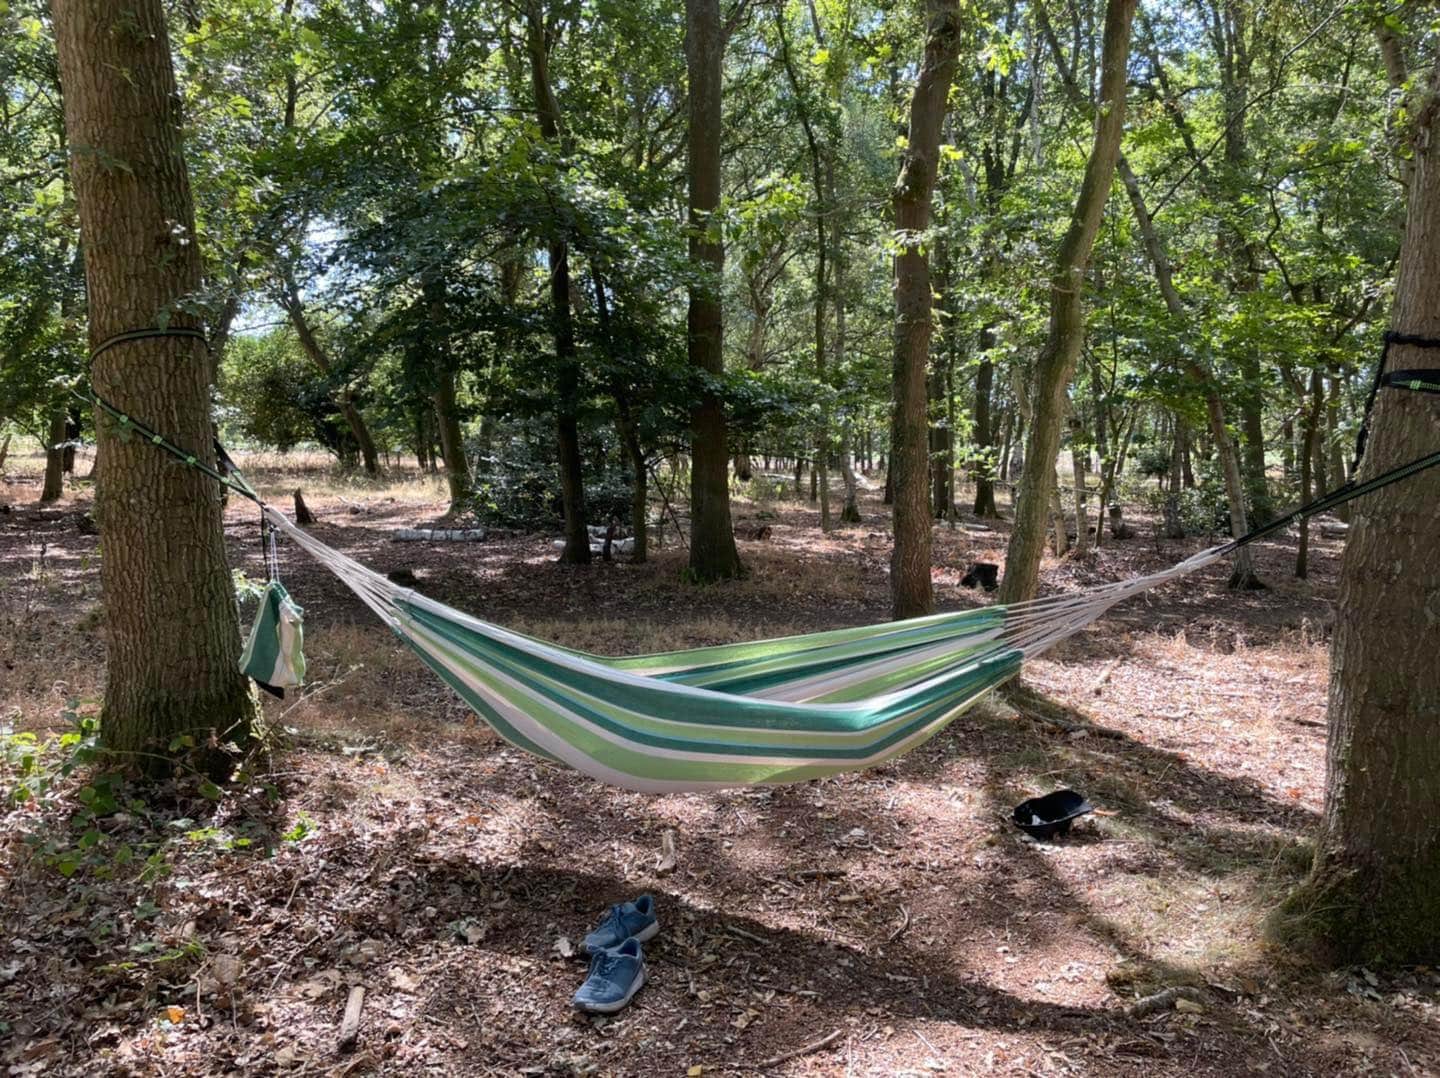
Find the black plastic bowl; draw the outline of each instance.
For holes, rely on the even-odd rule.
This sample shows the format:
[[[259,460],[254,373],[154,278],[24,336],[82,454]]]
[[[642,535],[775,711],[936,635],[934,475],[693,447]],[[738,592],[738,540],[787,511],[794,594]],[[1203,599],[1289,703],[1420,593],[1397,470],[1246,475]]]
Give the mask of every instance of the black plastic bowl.
[[[1081,816],[1093,812],[1094,808],[1082,794],[1072,790],[1062,789],[1043,796],[1026,800],[1013,809],[1013,819],[1015,824],[1028,834],[1039,840],[1045,840],[1068,832],[1074,820]]]

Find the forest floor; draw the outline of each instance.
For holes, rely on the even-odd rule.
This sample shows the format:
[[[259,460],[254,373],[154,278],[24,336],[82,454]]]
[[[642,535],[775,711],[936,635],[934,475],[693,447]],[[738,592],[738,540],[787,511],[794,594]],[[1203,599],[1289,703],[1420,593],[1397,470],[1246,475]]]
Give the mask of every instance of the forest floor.
[[[78,527],[87,491],[39,509],[37,481],[13,460],[0,515],[0,736],[0,791],[30,781],[38,796],[0,807],[0,1069],[26,1074],[864,1074],[1316,1075],[1440,1073],[1440,975],[1433,970],[1317,972],[1264,942],[1262,920],[1305,872],[1323,790],[1327,656],[1340,544],[1319,539],[1307,582],[1292,578],[1293,541],[1262,544],[1258,562],[1271,590],[1232,595],[1219,566],[1130,603],[1027,669],[1021,686],[966,713],[928,744],[883,768],[804,785],[700,795],[646,796],[607,788],[503,745],[332,577],[282,545],[283,579],[305,609],[311,686],[285,702],[267,701],[274,745],[223,792],[191,779],[142,795],[83,766],[67,778],[58,746],[22,771],[17,733],[62,734],[94,712],[103,677],[97,539]],[[739,498],[737,517],[771,524],[768,539],[740,543],[750,576],[722,587],[685,586],[674,532],[648,564],[556,565],[549,537],[495,535],[480,543],[393,543],[395,529],[437,521],[444,497],[430,478],[369,484],[261,459],[251,476],[274,499],[303,484],[319,537],[382,571],[412,569],[422,591],[478,615],[574,646],[614,653],[707,644],[886,619],[889,515],[868,489],[862,524],[823,535],[808,501]],[[646,949],[651,979],[630,1008],[611,1019],[579,1016],[568,1001],[586,972],[575,946],[613,901],[653,893],[663,927]],[[1170,565],[1206,541],[1157,542],[1152,521],[1139,519],[1139,536],[1080,560],[1046,561],[1044,587],[1061,591]],[[988,601],[958,583],[973,560],[1003,561],[1004,525],[992,531],[937,526],[935,588],[945,609]],[[1066,840],[1037,845],[1007,821],[1013,803],[1064,785],[1080,789],[1100,808]],[[261,575],[254,507],[231,502],[226,524],[233,564]],[[357,1045],[337,1044],[342,1012],[355,985],[365,987]],[[1180,985],[1194,992],[1137,1014],[1135,1000]],[[674,832],[675,867],[661,865],[665,832]]]

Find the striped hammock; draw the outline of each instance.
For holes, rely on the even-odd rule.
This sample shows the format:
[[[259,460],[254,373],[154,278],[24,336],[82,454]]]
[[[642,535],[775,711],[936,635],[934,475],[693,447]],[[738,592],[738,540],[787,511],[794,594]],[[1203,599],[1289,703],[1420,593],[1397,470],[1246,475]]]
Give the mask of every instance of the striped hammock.
[[[1082,629],[1119,602],[1220,559],[1227,547],[1215,547],[1161,572],[1073,594],[868,626],[762,641],[624,658],[608,658],[565,649],[481,620],[397,585],[303,531],[282,514],[266,506],[268,520],[341,579],[508,743],[572,767],[599,781],[637,791],[659,793],[799,782],[878,765],[928,740],[986,692],[1015,675],[1025,661]]]

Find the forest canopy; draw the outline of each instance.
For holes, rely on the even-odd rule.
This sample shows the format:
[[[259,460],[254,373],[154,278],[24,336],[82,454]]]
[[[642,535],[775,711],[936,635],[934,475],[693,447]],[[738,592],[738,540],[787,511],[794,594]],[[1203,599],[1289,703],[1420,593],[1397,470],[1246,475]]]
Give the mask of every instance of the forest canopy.
[[[170,19],[206,282],[190,302],[213,340],[222,431],[232,441],[283,448],[306,442],[370,470],[380,456],[449,464],[455,505],[518,521],[492,494],[543,478],[558,505],[560,482],[552,421],[558,406],[576,417],[585,485],[611,486],[687,447],[690,402],[701,387],[724,400],[735,455],[812,460],[825,475],[884,464],[890,424],[891,263],[900,241],[890,210],[924,24],[911,6],[842,3],[742,4],[726,12],[722,122],[712,133],[723,160],[722,200],[705,227],[727,250],[722,279],[710,283],[687,255],[685,13],[681,4],[456,2],[414,5],[251,3],[179,5]],[[1063,438],[1096,471],[1127,458],[1177,489],[1177,511],[1202,528],[1224,520],[1224,493],[1198,367],[1218,391],[1239,453],[1251,517],[1342,481],[1387,311],[1402,222],[1404,158],[1394,137],[1407,75],[1388,66],[1382,41],[1425,33],[1419,10],[1150,4],[1133,17],[1122,159],[1085,278],[1085,329]],[[936,311],[927,389],[937,515],[954,506],[954,466],[979,479],[1017,479],[1034,367],[1045,342],[1049,272],[1084,170],[1100,75],[1101,6],[1051,3],[965,5],[925,249]],[[48,11],[24,0],[5,9],[0,288],[0,417],[41,438],[71,412],[65,385],[84,370],[84,291]],[[686,293],[697,284],[718,292],[725,319],[723,374],[704,374],[685,362]],[[569,296],[556,308],[549,254],[566,251]],[[1163,251],[1177,308],[1156,283],[1151,247]],[[554,526],[553,508],[527,523]]]

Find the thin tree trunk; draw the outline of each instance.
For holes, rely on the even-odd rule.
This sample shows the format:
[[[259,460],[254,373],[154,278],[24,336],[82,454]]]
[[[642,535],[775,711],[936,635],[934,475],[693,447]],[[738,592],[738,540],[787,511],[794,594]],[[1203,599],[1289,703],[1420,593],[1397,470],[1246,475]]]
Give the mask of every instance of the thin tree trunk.
[[[634,422],[630,416],[628,406],[617,409],[617,428],[627,457],[632,468],[631,525],[633,544],[631,560],[636,563],[644,563],[648,557],[648,465]]]
[[[696,278],[689,290],[687,334],[690,365],[703,377],[719,377],[723,372],[723,318],[720,295],[725,255],[712,219],[721,202],[722,72],[724,41],[718,0],[686,0],[686,51],[688,82],[689,255]],[[727,427],[722,401],[712,392],[703,389],[691,410],[691,533],[688,573],[697,581],[712,581],[740,576],[743,570],[734,538],[729,497]]]
[[[1075,554],[1082,557],[1089,551],[1089,536],[1088,513],[1085,502],[1086,494],[1086,470],[1084,466],[1081,448],[1076,444],[1081,434],[1080,424],[1076,423],[1072,429],[1072,441],[1071,450],[1073,485],[1073,500],[1076,523],[1076,533]],[[1099,545],[1098,533],[1103,524],[1103,504],[1097,520],[1097,546]]]
[[[568,246],[562,240],[550,244],[551,297],[554,339],[558,366],[556,405],[556,428],[564,523],[565,543],[558,560],[570,564],[589,564],[591,559],[578,425],[579,370],[576,356],[570,302],[570,284]]]
[[[1329,467],[1329,481],[1331,486],[1339,486],[1347,480],[1345,461],[1341,450],[1340,427],[1340,409],[1343,384],[1339,370],[1332,369],[1330,373],[1327,398],[1325,444]],[[1337,514],[1342,521],[1350,522],[1350,503],[1338,507]]]
[[[941,415],[931,415],[928,428],[929,467],[931,511],[934,519],[943,521],[948,517],[946,504],[947,488],[944,470],[945,452],[945,432]],[[927,395],[930,411],[934,412],[944,399],[944,381],[943,372],[938,363],[933,363],[927,378]]]
[[[297,285],[288,273],[284,279],[281,298],[282,304],[308,358],[328,377],[333,371],[333,364],[307,319]],[[365,472],[373,477],[379,473],[378,456],[374,442],[362,415],[354,402],[351,389],[346,385],[339,388],[336,402],[358,446]]]
[[[927,32],[924,54],[910,108],[908,137],[893,197],[894,222],[902,247],[895,261],[896,324],[893,372],[893,405],[889,480],[893,483],[893,520],[894,542],[891,563],[892,615],[898,619],[926,614],[934,608],[931,574],[931,516],[927,499],[928,479],[926,374],[932,330],[932,300],[928,261],[920,240],[929,226],[932,194],[938,168],[939,142],[950,87],[953,83],[961,37],[960,8],[951,0],[926,0]]]
[[[1010,478],[1010,457],[1012,449],[1012,443],[1015,436],[1017,419],[1017,409],[1008,406],[1005,411],[1005,416],[998,460],[998,478],[1003,482],[1008,482]]]
[[[1068,527],[1064,513],[1058,485],[1052,482],[1049,492],[1050,502],[1049,506],[1052,532],[1054,537],[1054,550],[1056,557],[1063,557],[1069,552]]]
[[[1205,398],[1208,423],[1221,464],[1233,537],[1239,537],[1248,531],[1245,489],[1237,451],[1228,431],[1223,401],[1211,373],[1194,358],[1186,357],[1180,365],[1201,388]],[[1140,189],[1138,179],[1122,155],[1119,169],[1161,293],[1170,314],[1182,327],[1188,323],[1187,312],[1175,286],[1168,257],[1154,228]],[[1246,590],[1262,586],[1256,573],[1250,547],[1242,547],[1234,553],[1229,587]],[[1188,487],[1194,487],[1193,475],[1188,471],[1188,453],[1181,469]]]
[[[1050,324],[1046,342],[1037,361],[1034,400],[1034,411],[999,600],[1007,604],[1035,597],[1044,540],[1044,517],[1054,479],[1067,388],[1084,338],[1083,283],[1115,169],[1123,129],[1130,28],[1137,0],[1109,0],[1106,10],[1098,112],[1094,141],[1069,228],[1058,253],[1050,290]]]
[[[570,564],[589,564],[591,558],[578,427],[579,377],[570,294],[571,283],[568,241],[556,234],[547,245],[550,274],[551,323],[556,359],[556,432],[564,523],[565,544],[557,560]],[[545,18],[538,0],[530,0],[526,10],[526,41],[540,134],[561,152],[567,152],[569,139],[562,134],[560,107],[551,84],[548,65],[549,54]]]
[[[648,485],[649,467],[632,412],[628,388],[623,380],[617,379],[610,388],[616,404],[616,424],[623,448],[632,470],[631,514],[632,546],[632,563],[644,563],[648,557]],[[590,259],[590,264],[597,311],[603,341],[607,351],[613,348],[613,342],[609,300],[602,274],[594,259]]]
[[[104,744],[154,773],[166,772],[181,736],[202,747],[202,765],[220,778],[233,766],[222,749],[204,750],[203,745],[245,745],[258,712],[252,688],[239,671],[240,637],[221,521],[221,488],[198,470],[184,467],[142,439],[121,439],[116,423],[104,418],[97,424],[101,463],[96,512],[106,541],[101,576],[106,608],[107,658],[101,733]],[[195,238],[193,206],[181,145],[181,120],[163,7],[158,0],[134,0],[122,9],[104,0],[55,0],[52,6],[68,142],[87,149],[70,160],[86,263],[90,348],[125,330],[154,325],[161,311],[171,327],[197,327],[187,302],[202,286],[201,257]],[[97,393],[125,412],[161,425],[169,439],[213,467],[213,427],[209,413],[210,367],[201,340],[176,336],[139,340],[110,348],[94,361],[90,377]]]
[[[445,466],[450,506],[451,511],[463,505],[469,493],[470,477],[456,401],[456,374],[449,364],[442,359],[435,370],[436,387],[432,399],[441,449],[441,457]]]
[[[1291,930],[1317,943],[1324,956],[1341,963],[1434,963],[1440,956],[1440,738],[1436,738],[1436,717],[1440,715],[1440,665],[1435,659],[1440,590],[1440,470],[1431,470],[1357,500],[1343,558],[1330,665],[1329,730],[1325,808],[1311,878],[1287,904]],[[1436,65],[1410,104],[1413,174],[1390,328],[1401,333],[1440,338],[1440,141],[1435,132],[1440,104],[1440,66]],[[1382,389],[1373,412],[1367,452],[1357,477],[1363,480],[1434,449],[1436,398],[1421,392]],[[1440,350],[1394,345],[1387,360],[1390,369],[1440,369]]]
[[[973,414],[974,430],[973,471],[976,487],[973,509],[974,514],[983,518],[994,518],[998,516],[994,494],[995,461],[991,417],[991,400],[994,378],[994,366],[989,354],[995,345],[995,328],[987,325],[981,332],[980,346],[982,357],[976,376]]]
[[[847,323],[845,303],[845,276],[846,262],[843,245],[843,231],[838,213],[832,213],[832,245],[834,252],[834,321],[835,367],[836,371],[844,371],[847,360]],[[841,524],[859,524],[862,519],[858,507],[858,487],[854,466],[854,451],[855,437],[853,425],[847,415],[842,431],[842,450],[840,460],[844,489],[841,517]],[[833,170],[830,175],[832,207],[835,203]]]
[[[1311,371],[1310,388],[1311,402],[1302,419],[1303,435],[1303,449],[1300,462],[1300,499],[1302,503],[1310,501],[1312,496],[1314,472],[1313,463],[1317,458],[1317,444],[1323,401],[1323,385],[1318,368]],[[1308,576],[1309,518],[1302,518],[1299,524],[1299,534],[1298,549],[1294,574],[1298,578],[1304,579]]]
[[[42,504],[57,500],[63,495],[64,485],[64,444],[66,440],[68,414],[64,406],[58,406],[52,411],[45,444],[46,462],[40,500]]]

